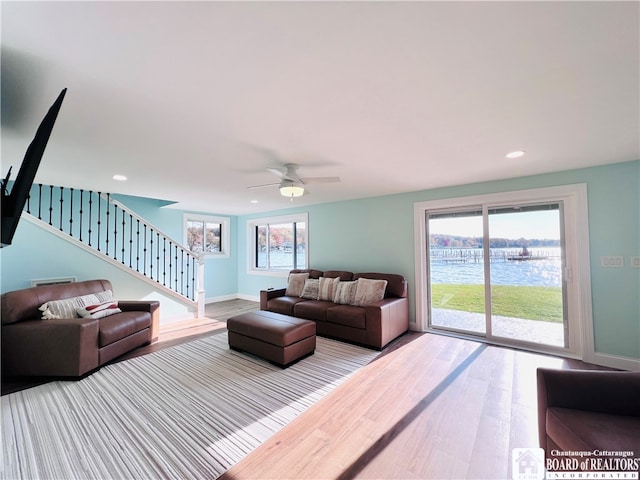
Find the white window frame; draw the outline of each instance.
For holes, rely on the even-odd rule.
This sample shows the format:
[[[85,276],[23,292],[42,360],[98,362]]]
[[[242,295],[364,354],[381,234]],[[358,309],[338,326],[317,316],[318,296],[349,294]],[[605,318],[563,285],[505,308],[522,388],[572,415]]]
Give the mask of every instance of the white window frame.
[[[416,331],[431,331],[428,318],[429,306],[427,300],[428,282],[426,248],[426,211],[450,208],[454,209],[487,204],[496,205],[522,202],[555,201],[562,201],[564,205],[565,244],[567,248],[566,270],[570,337],[568,349],[564,349],[560,354],[566,357],[577,358],[593,363],[594,351],[592,310],[587,197],[586,183],[553,187],[550,187],[420,202],[414,204],[414,243],[416,263]],[[524,347],[531,350],[537,349]]]
[[[227,217],[213,216],[198,214],[185,213],[183,216],[183,243],[186,249],[188,248],[187,235],[187,225],[189,221],[194,221],[220,224],[222,229],[221,236],[221,252],[193,252],[197,254],[202,253],[207,258],[228,258],[230,255],[230,219]]]
[[[257,250],[255,230],[257,226],[268,224],[274,224],[300,222],[305,222],[304,240],[305,246],[305,262],[306,268],[309,268],[309,230],[308,213],[302,213],[279,216],[258,218],[247,220],[247,270],[249,274],[287,277],[290,271],[281,269],[265,269],[256,267],[257,256]]]

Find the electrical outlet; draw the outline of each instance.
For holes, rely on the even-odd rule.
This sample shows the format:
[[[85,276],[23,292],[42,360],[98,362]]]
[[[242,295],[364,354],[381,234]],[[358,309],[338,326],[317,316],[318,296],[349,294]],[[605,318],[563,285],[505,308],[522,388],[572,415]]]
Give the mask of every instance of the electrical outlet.
[[[640,257],[636,257],[638,256],[634,257],[631,257],[631,266],[634,268],[640,268]]]
[[[622,256],[602,256],[601,259],[601,266],[604,267],[623,267],[624,265],[624,261]]]

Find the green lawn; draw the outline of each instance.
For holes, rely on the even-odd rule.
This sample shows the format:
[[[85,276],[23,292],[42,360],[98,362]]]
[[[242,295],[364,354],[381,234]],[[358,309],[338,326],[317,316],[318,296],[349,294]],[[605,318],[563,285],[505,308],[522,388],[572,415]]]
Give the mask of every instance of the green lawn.
[[[500,285],[492,287],[492,314],[516,318],[557,322],[561,323],[563,319],[562,302],[562,289],[558,287],[516,286],[507,286]],[[485,309],[484,294],[484,285],[433,284],[432,289],[432,307],[480,313],[484,313]]]

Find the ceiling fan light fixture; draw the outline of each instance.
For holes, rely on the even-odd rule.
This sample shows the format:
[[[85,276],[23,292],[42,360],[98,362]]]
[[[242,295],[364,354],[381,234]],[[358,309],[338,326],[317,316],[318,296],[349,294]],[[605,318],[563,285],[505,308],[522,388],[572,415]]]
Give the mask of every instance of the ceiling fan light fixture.
[[[280,185],[280,192],[282,196],[290,198],[299,197],[303,195],[305,190],[303,186],[292,183],[284,183]]]

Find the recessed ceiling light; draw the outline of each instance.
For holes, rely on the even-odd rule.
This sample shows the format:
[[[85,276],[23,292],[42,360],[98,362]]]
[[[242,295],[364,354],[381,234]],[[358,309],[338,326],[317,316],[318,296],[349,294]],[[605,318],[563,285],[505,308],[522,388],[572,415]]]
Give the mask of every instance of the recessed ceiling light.
[[[124,175],[118,174],[114,174],[112,178],[117,181],[126,181],[127,179],[128,178]]]
[[[525,155],[525,151],[521,150],[517,150],[515,151],[510,152],[504,156],[507,158],[512,159],[514,159],[519,158]]]
[[[259,203],[258,200],[251,200],[250,203],[255,204]]]

